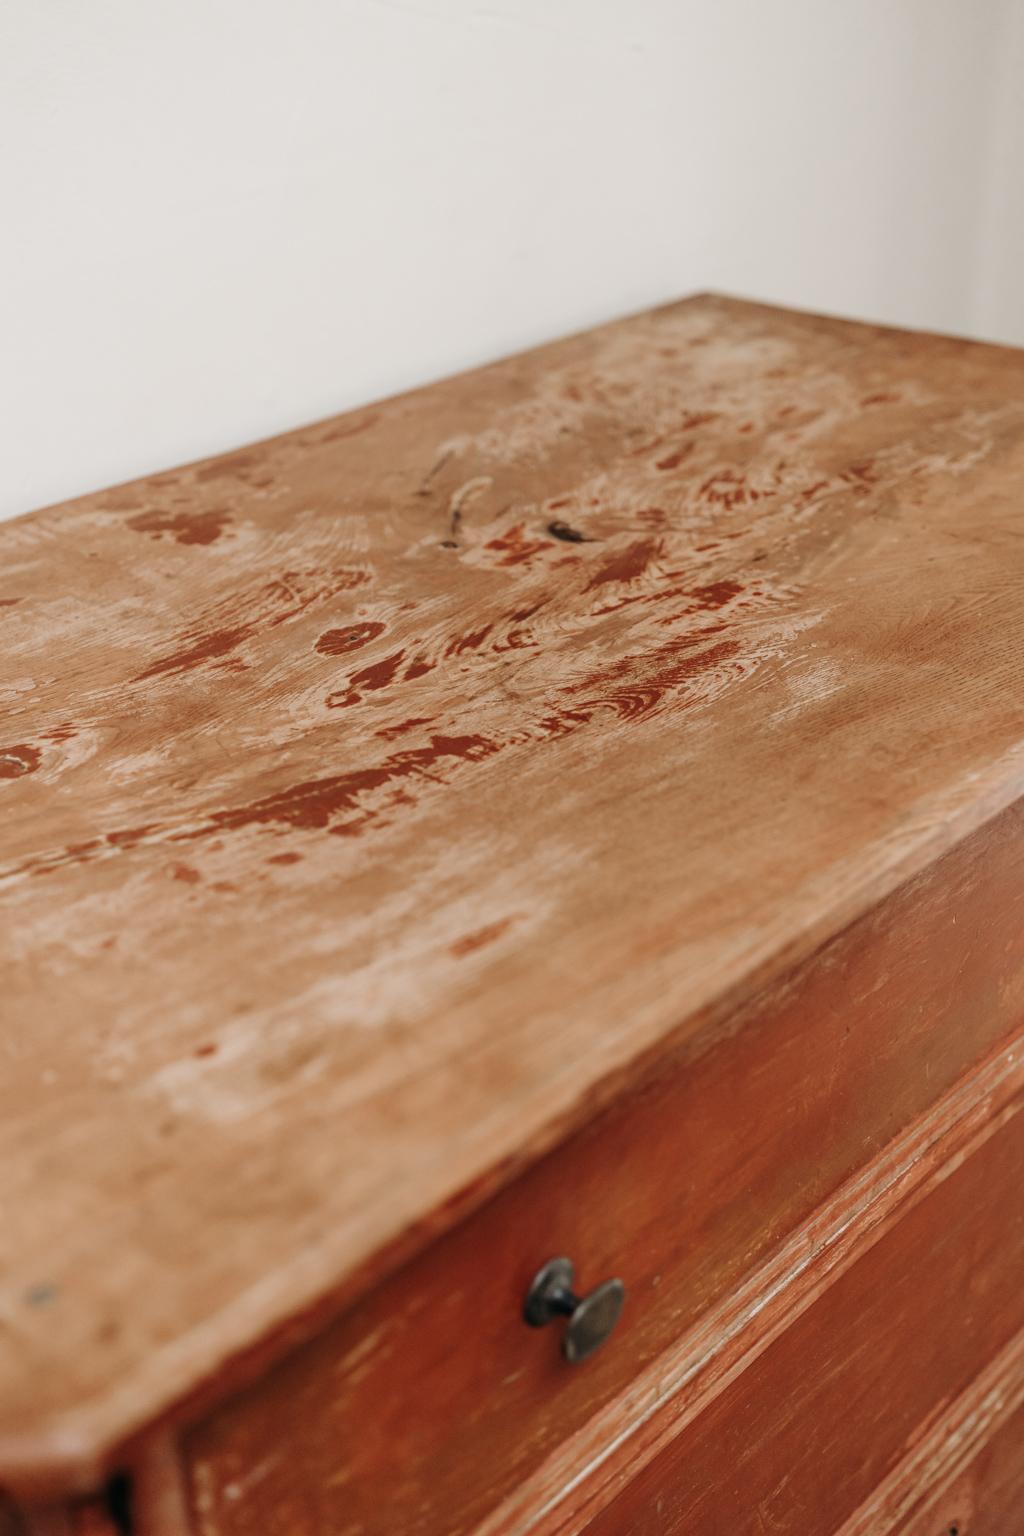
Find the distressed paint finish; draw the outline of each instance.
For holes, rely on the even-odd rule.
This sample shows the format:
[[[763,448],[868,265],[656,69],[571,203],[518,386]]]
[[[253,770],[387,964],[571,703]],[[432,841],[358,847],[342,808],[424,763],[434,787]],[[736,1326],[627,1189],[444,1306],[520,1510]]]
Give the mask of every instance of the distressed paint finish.
[[[85,1483],[116,1443],[306,1310],[342,1304],[533,1161],[671,1046],[707,1051],[752,995],[1020,795],[1024,779],[1024,510],[1024,357],[1011,351],[830,321],[704,296],[234,454],[0,527],[0,920],[5,1068],[0,1085],[0,1149],[7,1186],[0,1350],[0,1483]]]
[[[1024,1382],[1024,1196],[1020,1174],[1024,1150],[1024,1116],[1018,1110],[961,1164],[954,1160],[935,1189],[849,1270],[593,1521],[575,1528],[588,1536],[676,1536],[697,1530],[716,1536],[757,1536],[766,1531],[806,1531],[809,1536],[883,1536],[904,1524],[878,1512],[873,1495],[888,1479],[898,1485],[902,1465],[912,1467],[904,1493],[929,1490],[928,1450],[938,1464],[955,1454],[955,1435],[949,1433],[962,1395],[978,1410],[971,1388],[980,1372],[1003,1353],[1012,1360],[1017,1397]]]
[[[784,1330],[857,1249],[871,1242],[905,1197],[953,1157],[1024,1088],[1024,811],[1015,807],[998,817],[827,945],[731,1021],[729,1035],[696,1059],[686,1047],[662,1059],[650,1080],[621,1099],[270,1374],[184,1437],[184,1451],[203,1536],[295,1536],[329,1531],[340,1536],[456,1536],[519,1536],[549,1504],[556,1510],[538,1531],[566,1534],[654,1455],[658,1443],[703,1409],[732,1371],[747,1368],[773,1329]],[[518,1322],[522,1298],[540,1262],[559,1251],[574,1255],[583,1289],[613,1272],[627,1285],[628,1304],[614,1338],[583,1369],[566,1369],[555,1329],[534,1335]],[[940,1368],[931,1381],[937,1397],[945,1390]]]

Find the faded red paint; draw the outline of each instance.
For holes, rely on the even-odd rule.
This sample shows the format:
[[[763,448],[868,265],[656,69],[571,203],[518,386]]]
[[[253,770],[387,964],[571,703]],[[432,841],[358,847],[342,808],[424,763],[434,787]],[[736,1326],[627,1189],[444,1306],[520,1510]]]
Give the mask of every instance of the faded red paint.
[[[715,410],[687,410],[679,424],[680,432],[691,432],[697,427],[701,427],[710,421],[717,421],[719,413]],[[674,453],[669,453],[668,458],[659,459],[654,467],[664,470],[674,470],[695,451],[693,442],[684,442]]]
[[[742,583],[733,579],[722,579],[705,585],[692,588],[689,595],[695,600],[699,607],[710,610],[719,609],[745,591]]]
[[[384,688],[394,681],[405,654],[405,650],[399,650],[385,658],[358,671],[351,676],[347,690],[338,690],[328,696],[327,703],[330,708],[345,707],[359,703],[363,697],[360,690],[373,691]]]
[[[511,927],[512,918],[506,918],[491,923],[464,935],[449,946],[449,953],[456,958],[461,958],[494,942]]]
[[[508,567],[529,564],[536,554],[552,548],[547,540],[532,540],[528,538],[523,524],[518,524],[504,535],[488,541],[484,548],[502,553],[503,557],[497,564]]]
[[[297,605],[290,609],[290,613],[299,613],[312,602],[357,588],[368,583],[371,578],[371,571],[365,568],[340,567],[321,576],[316,572],[287,570],[282,572],[277,579],[268,583],[264,589],[269,594],[279,594]],[[316,576],[316,585],[302,597],[297,599],[296,588],[301,589],[309,580],[310,576]]]
[[[612,708],[621,718],[631,720],[647,717],[658,712],[674,692],[706,672],[719,667],[740,652],[739,642],[727,639],[701,650],[709,639],[722,632],[723,625],[714,625],[667,641],[656,649],[637,655],[624,657],[572,687],[569,693],[586,695],[572,711],[563,712],[570,729],[587,722],[599,708]]]
[[[0,779],[14,779],[35,772],[41,764],[41,754],[38,748],[27,744],[19,744],[14,746],[0,748]]]
[[[405,654],[404,649],[393,653],[379,662],[371,664],[353,674],[350,681],[352,686],[372,691],[385,687],[394,680]]]
[[[457,637],[450,642],[446,649],[445,655],[455,655],[465,651],[479,648],[487,637],[494,629],[493,623],[487,623],[476,630]]]
[[[699,494],[708,502],[729,510],[752,499],[759,499],[759,493],[753,493],[748,490],[746,477],[734,469],[728,468],[719,471],[711,476],[701,485]]]
[[[434,779],[439,776],[429,772],[443,764],[482,760],[501,750],[499,745],[480,735],[449,736],[433,735],[428,746],[393,754],[378,766],[305,781],[247,805],[216,812],[209,818],[209,827],[185,834],[189,838],[203,836],[211,828],[234,830],[249,826],[283,824],[306,830],[327,829],[342,833],[358,830],[361,823],[337,824],[334,819],[356,809],[364,795],[408,779]]]
[[[691,455],[693,451],[694,444],[691,442],[684,445],[666,457],[657,461],[655,467],[661,471],[669,471],[675,469]]]
[[[65,722],[42,733],[46,739],[58,744],[73,738],[77,735],[77,729],[73,722]]]
[[[201,512],[185,513],[150,512],[128,519],[128,526],[137,531],[146,533],[157,540],[168,534],[177,543],[183,545],[209,545],[215,542],[232,520],[230,513],[225,509],[214,509]]]
[[[366,622],[328,630],[321,634],[314,649],[321,654],[330,656],[343,654],[359,648],[384,632],[385,624],[378,622]]]
[[[660,542],[653,539],[641,539],[635,541],[608,559],[594,574],[585,590],[591,590],[609,583],[623,583],[631,581],[642,575],[661,548]]]
[[[546,605],[546,598],[529,607],[511,612],[508,616],[508,622],[515,624],[521,623],[534,616]]]
[[[434,723],[434,717],[412,717],[389,727],[383,727],[374,733],[382,739],[393,739],[421,726],[427,726]]]
[[[223,657],[235,649],[253,634],[254,626],[247,624],[217,630],[193,639],[191,644],[154,663],[133,680],[143,681],[156,676],[180,674],[199,666],[207,661]]]
[[[133,847],[146,836],[158,830],[158,823],[148,823],[138,827],[123,829],[106,834],[103,840],[107,845],[116,848],[126,848]]]
[[[405,680],[414,680],[419,677],[426,675],[434,669],[434,663],[429,662],[423,657],[419,655],[406,669],[404,674]]]

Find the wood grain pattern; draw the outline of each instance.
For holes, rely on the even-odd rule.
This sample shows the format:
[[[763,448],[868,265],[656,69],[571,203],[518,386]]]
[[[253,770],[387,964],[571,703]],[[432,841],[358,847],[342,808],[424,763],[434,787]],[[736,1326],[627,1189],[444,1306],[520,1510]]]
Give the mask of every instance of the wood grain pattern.
[[[89,1485],[116,1444],[306,1308],[341,1304],[546,1152],[663,1051],[687,1039],[703,1050],[759,989],[1018,797],[1023,783],[1024,360],[1019,353],[702,298],[633,319],[288,437],[11,523],[0,529],[3,741],[0,745],[0,932],[5,1070],[0,1088],[0,1152],[8,1175],[0,1348],[0,1480],[19,1487]]]
[[[520,1536],[526,1529],[573,1531],[579,1503],[610,1498],[609,1479],[629,1477],[683,1412],[697,1412],[724,1362],[736,1366],[828,1282],[843,1244],[873,1241],[881,1207],[953,1155],[998,1113],[1003,1095],[1024,1087],[1024,881],[1024,813],[1017,806],[993,821],[766,992],[703,1057],[678,1050],[639,1091],[631,1092],[271,1374],[185,1438],[203,1536],[243,1536],[258,1523],[267,1536],[330,1532],[343,1536],[450,1536],[474,1530],[496,1504],[508,1501],[486,1525],[489,1536]],[[584,1285],[613,1272],[627,1281],[629,1306],[613,1342],[581,1370],[566,1370],[553,1337],[532,1334],[518,1323],[522,1296],[540,1261],[560,1250],[576,1256]]]
[[[1018,1113],[960,1165],[947,1165],[948,1177],[844,1275],[599,1515],[585,1527],[587,1536],[668,1536],[699,1530],[713,1536],[759,1536],[766,1531],[800,1530],[810,1536],[882,1536],[897,1529],[872,1505],[874,1491],[908,1458],[919,1475],[915,1447],[1001,1351],[1012,1351],[1015,1390],[1024,1386],[1024,1292],[1019,1282],[1024,1255],[1024,1186],[1019,1175],[1024,1149],[1024,1115]],[[950,1436],[937,1437],[948,1450]]]

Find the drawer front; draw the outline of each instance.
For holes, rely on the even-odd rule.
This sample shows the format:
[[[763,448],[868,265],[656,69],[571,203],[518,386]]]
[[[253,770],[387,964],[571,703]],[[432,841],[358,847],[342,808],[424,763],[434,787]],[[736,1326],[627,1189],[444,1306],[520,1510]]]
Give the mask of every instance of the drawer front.
[[[941,1181],[646,1467],[597,1517],[580,1528],[589,1536],[762,1536],[766,1532],[799,1532],[803,1536],[879,1536],[907,1530],[908,1517],[949,1480],[972,1441],[995,1439],[1024,1389],[1024,1117],[1018,1112]],[[1022,1480],[1024,1444],[1012,1420],[1006,1431],[1014,1443],[999,1448],[1002,1474]],[[1020,1505],[1014,1527],[987,1526],[1008,1536],[1021,1529]],[[996,1509],[998,1471],[987,1495]]]
[[[483,1518],[758,1265],[844,1181],[912,1122],[1008,1034],[1024,1012],[1024,912],[1019,871],[1024,842],[1021,814],[1007,813],[832,943],[742,1017],[729,1022],[702,1056],[676,1058],[366,1297],[332,1326],[185,1436],[191,1495],[203,1536],[386,1536],[457,1536]],[[575,1261],[581,1290],[617,1274],[628,1288],[623,1320],[603,1348],[583,1363],[568,1366],[559,1353],[560,1323],[534,1333],[520,1321],[524,1294],[539,1264],[563,1252]]]

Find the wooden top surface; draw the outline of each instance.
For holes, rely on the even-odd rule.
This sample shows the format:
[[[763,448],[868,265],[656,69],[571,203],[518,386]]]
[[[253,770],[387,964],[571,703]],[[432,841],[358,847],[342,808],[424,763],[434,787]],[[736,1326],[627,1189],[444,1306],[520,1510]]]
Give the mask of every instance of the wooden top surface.
[[[75,1476],[98,1454],[276,1326],[446,1222],[545,1146],[662,1043],[715,1025],[731,1006],[1008,802],[1024,788],[1024,353],[699,297],[224,457],[0,526],[0,968],[0,1149],[5,1185],[0,1318],[0,1477]]]

